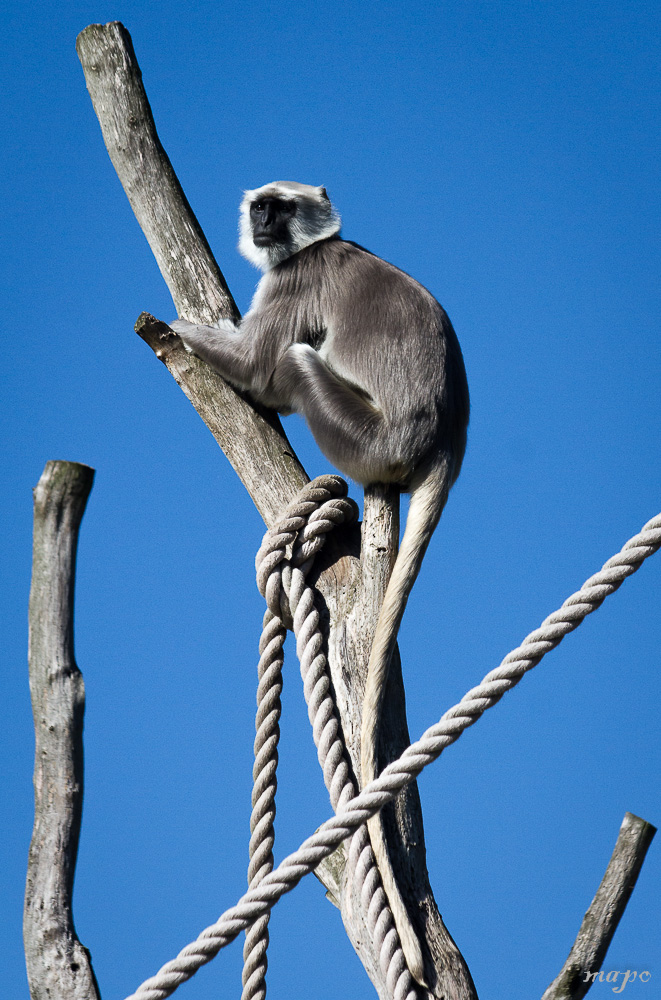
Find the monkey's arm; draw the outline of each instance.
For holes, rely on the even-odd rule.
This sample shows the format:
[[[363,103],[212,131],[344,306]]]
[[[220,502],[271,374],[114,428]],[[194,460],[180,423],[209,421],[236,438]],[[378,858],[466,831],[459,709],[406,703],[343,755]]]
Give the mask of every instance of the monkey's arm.
[[[235,386],[245,389],[251,388],[254,378],[254,364],[248,339],[231,320],[221,320],[217,326],[198,325],[179,319],[170,324],[170,328],[181,337],[187,350],[195,354],[207,363]]]

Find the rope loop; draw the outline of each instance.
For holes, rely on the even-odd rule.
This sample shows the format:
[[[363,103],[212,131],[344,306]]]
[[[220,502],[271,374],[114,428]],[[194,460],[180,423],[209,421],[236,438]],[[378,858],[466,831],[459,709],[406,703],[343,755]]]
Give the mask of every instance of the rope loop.
[[[308,483],[290,503],[281,519],[266,532],[256,557],[257,586],[272,614],[282,619],[289,630],[293,627],[291,611],[288,600],[289,579],[282,579],[289,563],[300,565],[317,553],[323,545],[325,534],[338,524],[349,523],[358,518],[358,508],[354,501],[347,497],[348,488],[346,482],[338,475],[323,475]],[[291,558],[296,544],[296,560]]]

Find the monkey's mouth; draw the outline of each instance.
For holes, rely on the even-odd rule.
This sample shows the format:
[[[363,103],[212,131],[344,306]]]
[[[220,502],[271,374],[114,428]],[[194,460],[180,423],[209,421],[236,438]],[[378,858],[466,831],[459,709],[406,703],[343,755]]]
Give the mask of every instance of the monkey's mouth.
[[[272,245],[275,241],[272,237],[265,235],[254,235],[253,240],[254,244],[258,247],[267,247]]]

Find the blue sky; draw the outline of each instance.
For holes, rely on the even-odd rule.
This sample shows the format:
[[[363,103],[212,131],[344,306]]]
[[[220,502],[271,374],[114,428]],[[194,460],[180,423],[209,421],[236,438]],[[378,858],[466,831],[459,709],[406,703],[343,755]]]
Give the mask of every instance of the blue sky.
[[[64,458],[92,464],[98,473],[80,536],[75,647],[87,688],[85,809],[75,896],[77,932],[91,952],[105,1000],[124,997],[238,898],[245,886],[257,642],[262,612],[252,564],[264,527],[223,456],[174,382],[131,329],[142,309],[171,319],[173,304],[107,157],[74,49],[76,34],[91,21],[122,20],[131,32],[162,140],[241,309],[247,308],[258,275],[235,253],[237,208],[242,190],[279,177],[326,185],[344,220],[344,234],[413,274],[440,299],[453,320],[464,351],[473,405],[467,457],[408,608],[401,635],[410,731],[417,737],[660,509],[658,65],[659,12],[656,3],[482,2],[195,3],[5,3],[2,19],[6,112],[2,129],[4,317],[2,539],[4,634],[0,736],[4,758],[0,880],[1,998],[27,998],[21,943],[22,894],[32,818],[32,729],[26,666],[26,621],[31,539],[31,492],[47,459]],[[430,872],[444,919],[469,963],[481,998],[516,1000],[539,996],[560,968],[605,867],[626,809],[659,824],[659,619],[661,556],[655,557],[420,779]],[[273,913],[269,996],[370,997],[374,993],[317,881],[310,877]],[[329,814],[292,648],[286,668],[277,849],[281,858]],[[660,845],[654,844],[603,968],[651,970],[652,981],[626,987],[651,997],[661,972],[659,940]],[[238,995],[241,947],[236,943],[179,992],[183,998]],[[285,426],[311,476],[329,469],[296,417]]]

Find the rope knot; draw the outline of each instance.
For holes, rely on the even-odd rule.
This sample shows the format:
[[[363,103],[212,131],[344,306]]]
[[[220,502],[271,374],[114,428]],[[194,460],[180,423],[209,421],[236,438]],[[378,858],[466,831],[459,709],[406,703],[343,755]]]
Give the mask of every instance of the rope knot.
[[[352,523],[358,519],[358,506],[348,495],[347,483],[338,475],[322,475],[308,483],[289,504],[281,518],[266,532],[256,557],[257,586],[272,614],[282,619],[288,629],[293,629],[293,623],[288,594],[291,582],[291,566],[303,567],[324,545],[326,532],[343,523]]]

